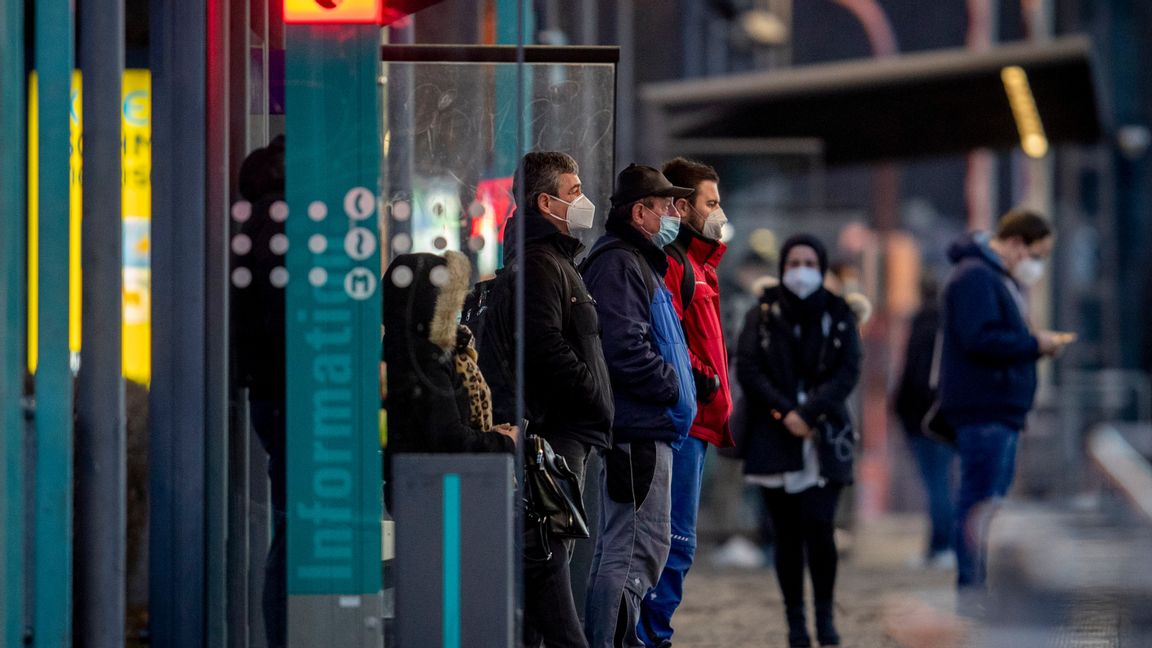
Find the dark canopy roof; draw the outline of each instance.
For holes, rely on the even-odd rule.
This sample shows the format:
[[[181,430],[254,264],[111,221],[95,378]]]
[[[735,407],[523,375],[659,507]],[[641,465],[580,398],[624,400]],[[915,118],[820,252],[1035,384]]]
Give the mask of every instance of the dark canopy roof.
[[[642,89],[657,147],[701,154],[777,152],[793,143],[804,149],[822,150],[829,165],[961,152],[981,147],[1002,148],[1019,146],[1019,134],[1001,77],[1001,69],[1013,65],[1025,69],[1048,142],[1090,142],[1100,137],[1101,129],[1093,78],[1090,41],[1082,37],[1070,37],[1039,44],[1012,44],[977,53],[969,50],[947,50],[694,80],[649,84]]]

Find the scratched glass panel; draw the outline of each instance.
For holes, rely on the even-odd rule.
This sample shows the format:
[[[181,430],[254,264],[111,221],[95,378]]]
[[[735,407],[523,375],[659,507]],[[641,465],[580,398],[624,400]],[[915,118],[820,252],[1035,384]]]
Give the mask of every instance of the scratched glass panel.
[[[558,150],[572,155],[578,163],[585,193],[597,206],[596,226],[579,237],[588,246],[602,233],[613,177],[614,120],[614,67],[601,64],[526,64],[523,89],[526,99],[522,112],[516,109],[517,87],[515,64],[389,63],[385,69],[384,159],[383,190],[386,236],[385,265],[393,255],[408,252],[442,252],[448,248],[465,252],[472,262],[475,278],[490,277],[502,263],[503,227],[512,209],[512,175],[523,150]]]

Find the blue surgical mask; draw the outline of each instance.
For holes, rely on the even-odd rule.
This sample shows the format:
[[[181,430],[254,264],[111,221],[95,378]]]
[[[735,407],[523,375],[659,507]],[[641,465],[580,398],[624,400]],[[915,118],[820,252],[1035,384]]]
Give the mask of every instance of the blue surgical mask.
[[[666,215],[660,215],[660,228],[657,233],[650,235],[650,239],[658,248],[662,249],[674,241],[679,231],[681,220],[677,217]]]

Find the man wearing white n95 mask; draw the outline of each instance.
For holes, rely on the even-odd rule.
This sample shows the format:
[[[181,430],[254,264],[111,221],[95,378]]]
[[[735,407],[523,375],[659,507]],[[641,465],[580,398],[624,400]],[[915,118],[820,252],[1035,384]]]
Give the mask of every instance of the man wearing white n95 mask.
[[[607,447],[614,412],[610,380],[602,349],[598,311],[573,260],[584,248],[572,233],[592,226],[596,207],[584,196],[576,160],[562,152],[540,151],[524,155],[514,181],[524,201],[505,228],[504,269],[493,287],[479,346],[479,364],[492,389],[494,415],[515,421],[515,363],[514,282],[506,280],[518,276],[524,281],[524,403],[529,432],[545,439],[577,476],[583,489],[587,458],[592,449]],[[524,643],[525,647],[585,648],[587,644],[573,598],[569,561],[573,541],[549,535],[545,541],[534,524],[528,524],[523,535],[524,558]],[[524,256],[518,260],[515,255],[516,220],[523,220]]]

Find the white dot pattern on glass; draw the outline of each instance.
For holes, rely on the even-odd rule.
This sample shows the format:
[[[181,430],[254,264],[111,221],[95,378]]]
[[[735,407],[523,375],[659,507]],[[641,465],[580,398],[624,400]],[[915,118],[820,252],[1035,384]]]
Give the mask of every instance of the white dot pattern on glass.
[[[468,248],[473,252],[478,252],[482,250],[485,246],[486,242],[483,236],[478,235],[470,238],[468,242]]]
[[[433,243],[434,247],[438,250],[445,250],[448,246],[448,242],[446,238],[442,236],[439,236],[434,239]]]
[[[231,248],[234,254],[241,256],[246,255],[252,250],[252,242],[249,236],[244,234],[238,234],[231,240]]]
[[[316,287],[321,287],[327,282],[328,274],[325,268],[319,267],[315,267],[310,270],[308,277],[310,284]]]
[[[269,280],[272,286],[278,288],[282,288],[287,285],[289,278],[289,272],[282,266],[277,266],[270,271]]]
[[[435,286],[439,288],[444,287],[448,283],[450,276],[448,269],[444,266],[437,266],[430,271],[429,278],[430,282]]]
[[[327,205],[321,201],[314,201],[309,204],[307,211],[310,219],[317,222],[323,220],[327,214]]]
[[[411,243],[412,245],[411,237],[406,233],[399,233],[394,236],[392,242],[393,251],[400,254],[408,253],[411,249]]]
[[[393,203],[391,209],[393,219],[399,222],[407,221],[411,215],[411,206],[409,202],[405,200],[398,200]]]
[[[252,207],[250,203],[244,199],[233,204],[231,209],[231,213],[233,220],[239,223],[243,223],[250,219]]]
[[[308,245],[309,250],[314,254],[322,254],[327,248],[327,238],[321,234],[314,234],[309,238]]]
[[[239,288],[246,288],[251,284],[252,278],[251,271],[245,267],[239,267],[234,269],[231,275],[233,285]]]
[[[399,265],[392,273],[391,280],[394,285],[399,288],[405,288],[411,285],[414,278],[414,274],[411,268],[405,265]]]
[[[286,253],[289,247],[289,239],[285,234],[277,233],[270,238],[269,247],[272,252],[277,255],[282,255]]]
[[[273,221],[282,223],[287,219],[289,211],[287,204],[283,201],[274,201],[269,209],[269,215]]]

